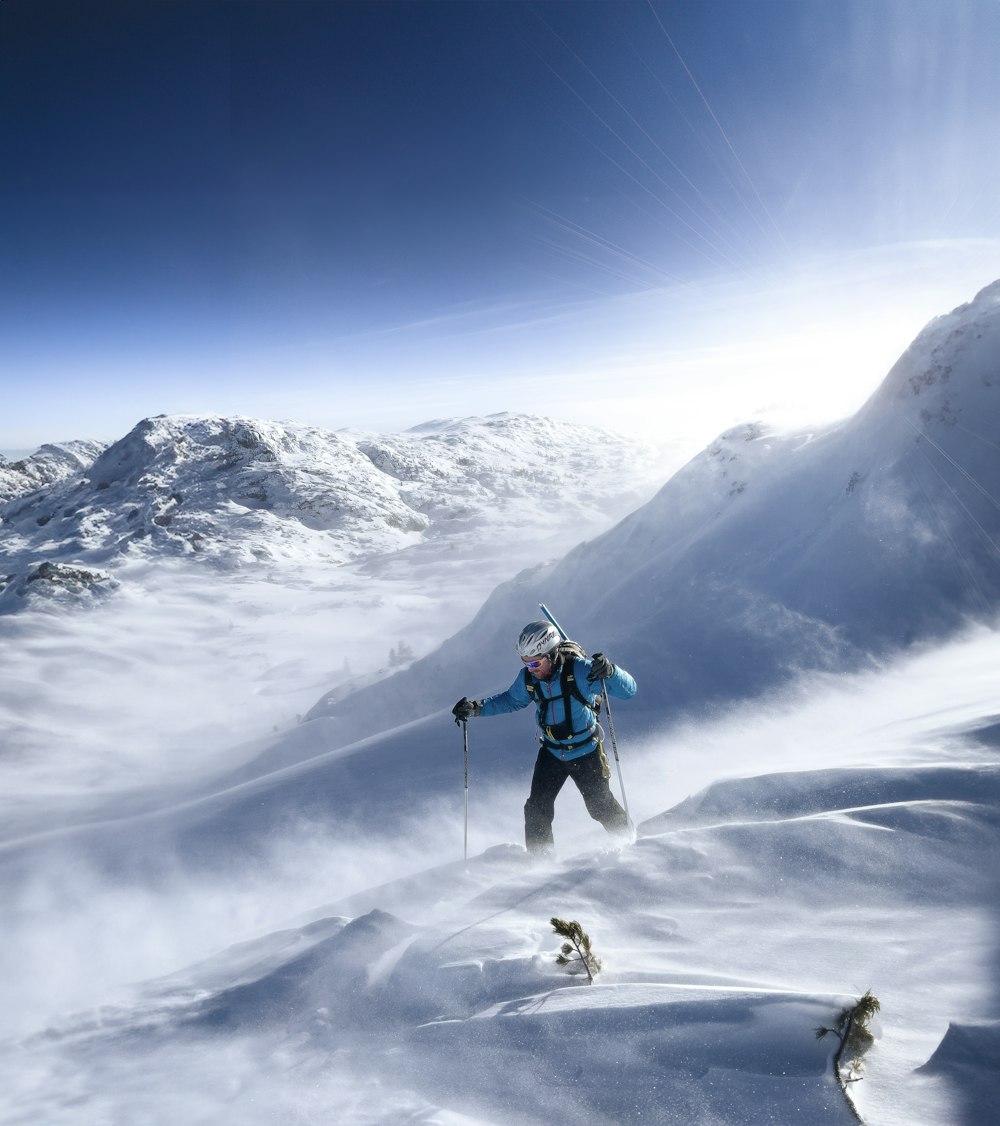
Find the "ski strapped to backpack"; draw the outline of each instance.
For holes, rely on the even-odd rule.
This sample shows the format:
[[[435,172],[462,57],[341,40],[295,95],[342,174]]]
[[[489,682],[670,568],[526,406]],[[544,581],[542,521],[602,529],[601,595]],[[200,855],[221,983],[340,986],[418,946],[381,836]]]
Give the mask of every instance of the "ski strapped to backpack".
[[[600,710],[600,699],[596,704],[581,691],[576,682],[574,671],[574,658],[586,658],[585,652],[577,643],[566,640],[558,648],[558,658],[560,665],[560,695],[551,697],[546,696],[528,669],[524,670],[525,686],[529,696],[538,708],[538,723],[545,736],[541,742],[548,750],[559,751],[576,750],[586,745],[601,734],[597,720]],[[593,717],[587,728],[580,731],[573,730],[570,697],[575,697]],[[557,699],[562,699],[566,719],[560,723],[548,726],[545,721],[549,706]]]

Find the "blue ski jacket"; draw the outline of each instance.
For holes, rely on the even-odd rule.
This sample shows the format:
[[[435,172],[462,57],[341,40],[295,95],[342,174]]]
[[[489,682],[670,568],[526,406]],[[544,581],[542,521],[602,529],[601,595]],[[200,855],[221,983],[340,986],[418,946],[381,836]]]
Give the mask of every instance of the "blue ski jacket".
[[[588,683],[587,678],[591,665],[590,659],[569,658],[573,680],[583,700],[571,691],[564,691],[564,676],[560,667],[546,680],[535,679],[525,667],[508,689],[483,699],[481,716],[493,716],[518,711],[536,702],[536,723],[541,743],[555,756],[563,760],[577,759],[596,750],[600,744],[602,733],[597,721],[597,711],[601,696],[601,681]],[[636,682],[628,672],[616,665],[613,675],[605,680],[609,695],[621,699],[631,698],[637,691]],[[534,687],[534,701],[528,686],[528,676]]]

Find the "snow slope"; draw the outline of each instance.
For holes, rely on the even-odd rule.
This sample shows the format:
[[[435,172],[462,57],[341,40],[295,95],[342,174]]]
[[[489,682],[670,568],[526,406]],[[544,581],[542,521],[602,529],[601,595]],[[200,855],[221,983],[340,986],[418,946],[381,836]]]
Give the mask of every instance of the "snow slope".
[[[837,671],[866,667],[892,651],[926,639],[944,637],[970,620],[992,620],[1000,600],[1000,285],[995,282],[968,304],[931,322],[898,361],[880,388],[855,416],[819,434],[776,435],[752,424],[727,432],[667,482],[656,496],[610,531],[577,547],[558,563],[529,570],[496,591],[471,624],[430,655],[384,685],[345,700],[339,693],[318,702],[309,716],[335,716],[344,742],[427,710],[432,701],[487,694],[509,684],[512,633],[545,602],[573,637],[622,661],[641,683],[664,685],[664,693],[641,693],[634,711],[644,725],[774,687],[805,669]]]
[[[0,623],[19,651],[5,670],[5,712],[36,738],[5,755],[8,806],[0,830],[0,899],[5,906],[0,1025],[0,1121],[21,1126],[370,1123],[505,1124],[812,1124],[856,1121],[832,1075],[833,1042],[814,1033],[870,987],[883,1005],[851,1099],[872,1126],[988,1126],[1000,1096],[996,1049],[1000,1026],[1000,730],[993,576],[998,468],[992,453],[997,286],[930,326],[858,417],[808,443],[741,431],[724,438],[616,529],[505,585],[433,656],[296,724],[234,746],[236,721],[191,732],[173,713],[189,708],[214,717],[208,697],[249,667],[276,666],[284,635],[308,630],[290,603],[383,596],[420,602],[432,635],[454,621],[448,555],[429,542],[349,566],[338,594],[324,587],[323,568],[268,568],[274,596],[231,582],[249,568],[147,550],[157,531],[120,557],[109,537],[80,565],[106,568],[121,585],[90,614],[24,603]],[[463,859],[462,739],[447,710],[458,693],[510,679],[512,634],[542,596],[589,648],[605,647],[639,676],[640,694],[614,711],[638,843],[616,851],[569,790],[557,802],[557,857],[534,863],[516,844],[534,748],[527,715],[470,723],[469,861]],[[176,697],[138,700],[150,730],[127,748],[115,705],[158,669],[155,643],[175,654]],[[552,915],[580,921],[605,965],[593,986],[557,967]],[[303,646],[286,682],[313,691],[326,666]],[[370,648],[386,644],[375,605],[344,629]],[[174,637],[151,604],[165,583],[185,610]],[[683,694],[728,705],[657,724]],[[926,451],[956,475],[932,495]],[[16,521],[27,559],[39,545],[27,508]],[[465,549],[487,569],[496,566],[496,537]],[[33,695],[58,704],[43,725]],[[65,677],[58,696],[48,687],[52,668]]]
[[[11,914],[6,1044],[0,1065],[0,1120],[14,1124],[281,1122],[525,1124],[817,1124],[855,1121],[832,1077],[832,1039],[813,1035],[870,987],[883,1005],[859,1081],[850,1090],[866,1122],[888,1126],[988,1126],[997,1096],[1000,767],[995,702],[996,634],[986,629],[878,673],[813,687],[807,702],[745,711],[687,732],[723,779],[648,817],[671,792],[685,787],[683,738],[628,749],[626,763],[640,822],[637,845],[610,851],[571,798],[559,799],[560,858],[532,863],[515,844],[482,848],[502,808],[514,829],[531,756],[521,747],[521,791],[485,786],[478,757],[473,764],[473,856],[462,863],[459,785],[448,800],[410,792],[412,822],[372,817],[362,846],[327,764],[307,763],[312,791],[330,791],[327,829],[297,835],[293,818],[219,867],[222,828],[249,841],[261,826],[263,787],[251,803],[216,794],[219,839],[202,838],[198,855],[171,850],[164,821],[183,821],[184,809],[100,826],[34,847],[31,874],[16,880],[5,848],[0,869]],[[556,966],[552,914],[581,921],[605,965],[594,986]],[[161,855],[159,875],[129,869],[128,858],[152,834]],[[272,776],[267,789],[296,811],[295,771]],[[390,811],[396,798],[396,778],[378,771],[367,779]],[[127,986],[128,972],[157,965],[166,976]],[[433,756],[431,736],[409,747],[414,755]]]

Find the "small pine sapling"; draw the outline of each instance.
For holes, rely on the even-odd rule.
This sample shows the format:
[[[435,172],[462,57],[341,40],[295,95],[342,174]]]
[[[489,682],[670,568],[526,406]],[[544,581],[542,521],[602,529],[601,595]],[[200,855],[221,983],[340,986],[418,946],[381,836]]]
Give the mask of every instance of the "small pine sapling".
[[[554,917],[550,921],[555,933],[566,939],[556,960],[558,965],[566,966],[579,961],[583,966],[590,984],[594,983],[594,978],[601,968],[602,962],[592,951],[590,938],[577,921],[567,921]]]
[[[859,1080],[864,1056],[874,1043],[874,1036],[869,1028],[870,1021],[880,1010],[880,1002],[869,988],[856,1004],[842,1010],[832,1028],[820,1027],[815,1030],[816,1038],[821,1039],[831,1033],[839,1039],[840,1044],[833,1061],[835,1075],[850,1106],[855,1109],[848,1094],[848,1084]],[[845,1058],[849,1061],[845,1075]]]

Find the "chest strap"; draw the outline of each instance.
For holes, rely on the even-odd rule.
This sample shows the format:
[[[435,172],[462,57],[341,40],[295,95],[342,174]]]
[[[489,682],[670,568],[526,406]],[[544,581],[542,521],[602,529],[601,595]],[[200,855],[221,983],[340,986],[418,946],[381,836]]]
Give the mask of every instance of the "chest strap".
[[[545,736],[542,741],[548,749],[563,750],[577,749],[591,741],[598,731],[597,720],[600,708],[600,702],[595,706],[580,690],[576,682],[573,659],[565,659],[560,670],[560,696],[547,697],[528,669],[524,670],[525,686],[529,696],[536,704],[538,724]],[[573,729],[570,697],[574,697],[583,705],[590,717],[586,728],[579,731]],[[562,698],[566,719],[562,722],[551,726],[546,723],[549,706],[557,698]]]

